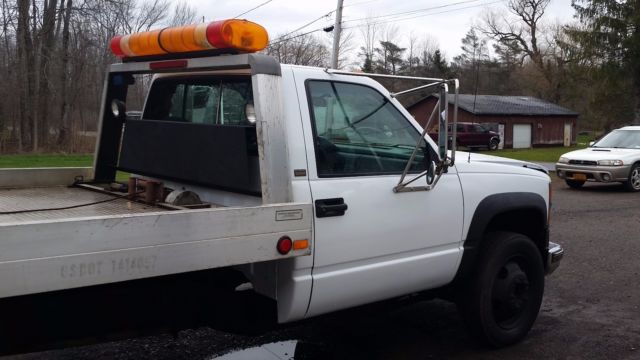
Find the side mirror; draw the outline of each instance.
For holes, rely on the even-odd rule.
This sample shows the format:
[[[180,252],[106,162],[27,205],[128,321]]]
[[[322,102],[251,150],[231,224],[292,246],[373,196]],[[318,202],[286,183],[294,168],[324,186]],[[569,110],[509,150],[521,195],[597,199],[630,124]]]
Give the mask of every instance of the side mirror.
[[[113,99],[111,103],[111,112],[115,119],[122,119],[126,117],[126,106],[124,102],[118,99]]]
[[[435,161],[431,161],[428,167],[427,171],[426,176],[425,175],[427,185],[433,185],[435,181],[436,177],[436,165]]]
[[[595,141],[590,141],[589,143],[589,147],[592,147],[595,143]]]

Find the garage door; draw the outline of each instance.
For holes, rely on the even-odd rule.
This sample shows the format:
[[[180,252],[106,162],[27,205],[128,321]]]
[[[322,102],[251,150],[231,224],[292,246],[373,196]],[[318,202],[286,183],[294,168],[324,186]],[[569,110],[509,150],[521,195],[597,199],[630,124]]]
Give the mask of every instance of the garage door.
[[[513,124],[513,148],[531,148],[531,124]]]

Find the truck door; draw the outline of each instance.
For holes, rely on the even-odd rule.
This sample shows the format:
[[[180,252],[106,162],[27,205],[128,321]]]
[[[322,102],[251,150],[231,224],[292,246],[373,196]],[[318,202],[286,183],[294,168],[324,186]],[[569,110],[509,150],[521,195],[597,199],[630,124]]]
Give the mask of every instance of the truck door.
[[[300,99],[308,98],[308,104],[301,104],[307,148],[310,187],[315,208],[314,237],[315,241],[312,297],[307,316],[314,315],[397,296],[445,284],[451,281],[456,271],[461,254],[461,240],[463,212],[461,187],[454,168],[444,175],[434,190],[403,193],[394,193],[392,189],[396,184],[420,135],[418,123],[408,120],[408,114],[383,94],[384,89],[365,78],[367,84],[332,81],[328,79],[300,81],[296,80]],[[432,148],[423,141],[424,153],[411,167],[417,173],[425,169],[425,157],[434,156]]]

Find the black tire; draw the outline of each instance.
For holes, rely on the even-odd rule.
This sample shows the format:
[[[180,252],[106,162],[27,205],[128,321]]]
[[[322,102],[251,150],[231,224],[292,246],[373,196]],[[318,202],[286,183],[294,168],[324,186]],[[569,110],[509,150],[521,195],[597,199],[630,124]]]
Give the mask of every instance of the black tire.
[[[579,189],[583,186],[585,182],[583,181],[579,181],[566,179],[565,181],[568,186],[574,189]]]
[[[635,164],[631,167],[628,179],[624,184],[626,190],[631,192],[635,192],[640,191],[640,164]]]
[[[532,241],[524,235],[508,232],[495,232],[487,235],[479,255],[477,271],[467,279],[459,303],[459,309],[471,333],[480,340],[494,347],[503,347],[517,342],[524,338],[531,328],[538,315],[544,290],[544,268],[540,252]]]
[[[496,139],[491,139],[488,146],[488,150],[497,150],[499,146],[499,141]]]

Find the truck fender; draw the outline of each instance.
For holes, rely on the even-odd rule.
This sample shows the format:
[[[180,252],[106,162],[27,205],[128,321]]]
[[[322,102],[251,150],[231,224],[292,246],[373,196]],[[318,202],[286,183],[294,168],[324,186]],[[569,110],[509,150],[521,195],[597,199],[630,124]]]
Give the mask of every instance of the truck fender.
[[[454,281],[465,278],[472,272],[476,265],[476,261],[486,234],[493,231],[510,231],[520,233],[532,239],[540,251],[544,259],[548,250],[549,234],[546,202],[542,196],[536,193],[522,192],[514,192],[489,195],[480,202],[476,208],[470,224],[466,239],[463,246],[464,250],[461,262]]]

